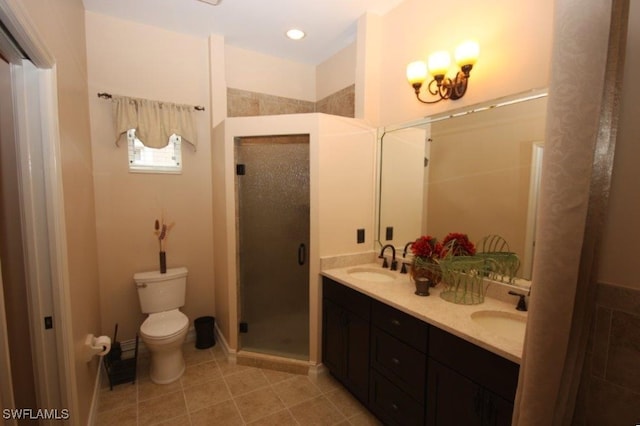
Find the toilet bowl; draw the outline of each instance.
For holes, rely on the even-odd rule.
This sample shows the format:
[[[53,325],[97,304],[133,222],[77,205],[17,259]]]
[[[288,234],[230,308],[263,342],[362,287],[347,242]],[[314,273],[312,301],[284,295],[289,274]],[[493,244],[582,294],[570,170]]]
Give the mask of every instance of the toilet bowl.
[[[170,311],[150,314],[140,327],[140,334],[143,342],[151,354],[150,378],[156,384],[168,384],[180,378],[186,368],[182,352],[182,347],[187,335],[189,323],[188,317],[177,309]]]
[[[189,324],[189,318],[178,309],[184,305],[185,297],[187,268],[173,268],[162,274],[158,271],[137,273],[134,276],[142,312],[148,314],[140,328],[140,336],[151,356],[150,377],[154,383],[167,384],[175,381],[180,378],[185,369],[182,347],[187,335]]]

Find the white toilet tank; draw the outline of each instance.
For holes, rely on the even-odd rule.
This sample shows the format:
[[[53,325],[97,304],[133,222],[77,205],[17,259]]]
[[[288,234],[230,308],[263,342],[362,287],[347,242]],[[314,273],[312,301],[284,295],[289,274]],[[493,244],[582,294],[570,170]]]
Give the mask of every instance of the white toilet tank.
[[[182,307],[185,303],[186,282],[188,271],[185,267],[167,269],[166,273],[162,274],[158,271],[143,272],[134,274],[134,280],[136,284],[140,304],[142,313],[148,314],[152,313],[168,311]]]

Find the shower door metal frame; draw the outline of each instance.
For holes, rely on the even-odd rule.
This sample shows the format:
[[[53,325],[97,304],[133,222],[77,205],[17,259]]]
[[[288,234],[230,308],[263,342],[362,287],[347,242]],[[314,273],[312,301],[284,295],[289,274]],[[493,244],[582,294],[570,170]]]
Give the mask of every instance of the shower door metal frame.
[[[237,293],[238,323],[238,350],[244,350],[278,356],[277,350],[273,351],[273,348],[255,348],[245,347],[241,334],[251,330],[251,324],[242,321],[245,315],[246,301],[243,291],[243,285],[242,278],[241,239],[240,207],[241,197],[238,178],[245,173],[244,165],[239,165],[240,156],[238,150],[243,139],[294,137],[306,136],[306,141],[300,142],[306,146],[308,156],[306,165],[307,169],[307,194],[308,199],[307,212],[307,225],[306,234],[303,241],[292,255],[300,266],[305,265],[304,277],[306,289],[306,297],[304,301],[306,305],[306,349],[303,355],[305,360],[311,359],[311,341],[312,337],[309,325],[311,318],[311,306],[309,296],[312,290],[310,274],[311,267],[310,258],[311,232],[311,140],[310,133],[284,133],[275,135],[268,135],[234,136],[233,150],[235,182],[234,186],[236,198],[236,260]],[[277,145],[284,142],[266,141],[264,145]],[[303,359],[292,355],[290,356],[284,355],[288,358]]]

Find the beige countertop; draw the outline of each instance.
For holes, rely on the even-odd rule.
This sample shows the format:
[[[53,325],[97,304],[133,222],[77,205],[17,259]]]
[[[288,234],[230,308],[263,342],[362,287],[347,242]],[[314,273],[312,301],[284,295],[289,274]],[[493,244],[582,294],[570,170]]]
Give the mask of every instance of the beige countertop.
[[[527,312],[520,312],[515,309],[517,298],[511,297],[511,303],[490,297],[485,297],[484,303],[473,305],[460,305],[445,301],[439,295],[442,289],[442,284],[430,289],[430,296],[423,297],[415,295],[415,285],[410,280],[409,275],[381,268],[380,264],[376,263],[323,270],[321,274],[351,288],[413,316],[503,357],[519,364],[522,356],[523,341],[516,336],[505,337],[491,332],[476,322],[471,317],[472,313],[479,311],[498,311],[526,318]],[[395,279],[390,282],[378,282],[353,278],[348,271],[354,268],[375,268],[394,275]],[[495,283],[490,285],[492,292],[501,291],[507,292],[508,288]]]

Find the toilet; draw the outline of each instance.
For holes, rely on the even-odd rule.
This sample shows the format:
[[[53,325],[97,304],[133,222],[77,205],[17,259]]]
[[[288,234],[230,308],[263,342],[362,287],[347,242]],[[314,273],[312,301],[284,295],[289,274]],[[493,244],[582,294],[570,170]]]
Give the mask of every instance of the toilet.
[[[180,378],[185,369],[182,347],[187,335],[189,323],[188,317],[178,309],[185,304],[186,282],[188,271],[185,267],[167,269],[164,275],[158,271],[144,272],[134,274],[134,280],[136,285],[142,313],[149,314],[140,327],[140,336],[151,355],[150,377],[153,382],[159,384],[167,384],[175,381]]]

